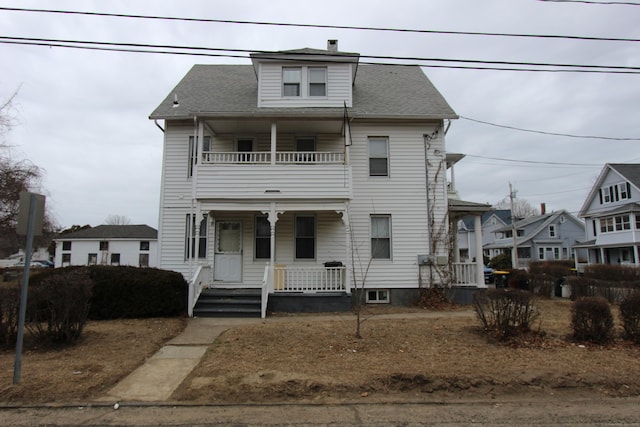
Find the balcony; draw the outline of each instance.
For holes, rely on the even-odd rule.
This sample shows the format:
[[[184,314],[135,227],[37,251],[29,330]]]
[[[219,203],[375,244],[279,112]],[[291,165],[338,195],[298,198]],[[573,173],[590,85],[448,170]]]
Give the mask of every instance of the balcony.
[[[196,186],[196,196],[201,199],[218,198],[242,200],[271,199],[318,199],[345,200],[351,198],[351,167],[345,163],[344,152],[297,152],[284,151],[273,154],[269,152],[203,152],[202,163],[198,171]]]

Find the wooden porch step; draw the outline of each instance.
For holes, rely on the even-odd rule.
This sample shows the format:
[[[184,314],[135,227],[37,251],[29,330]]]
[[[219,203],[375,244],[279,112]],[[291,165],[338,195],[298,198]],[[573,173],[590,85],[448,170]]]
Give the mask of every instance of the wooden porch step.
[[[199,317],[261,317],[261,289],[249,288],[251,289],[240,289],[215,288],[203,290],[194,308],[194,316]]]

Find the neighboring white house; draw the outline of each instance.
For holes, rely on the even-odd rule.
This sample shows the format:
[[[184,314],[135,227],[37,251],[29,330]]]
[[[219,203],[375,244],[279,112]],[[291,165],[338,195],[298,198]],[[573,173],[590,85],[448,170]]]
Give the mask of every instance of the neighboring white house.
[[[345,294],[349,299],[353,288],[365,286],[367,302],[404,303],[417,295],[418,286],[450,281],[445,135],[450,120],[458,117],[418,66],[359,64],[359,54],[337,51],[337,41],[329,40],[326,50],[306,49],[250,54],[252,65],[195,65],[149,117],[154,120],[164,120],[164,141],[159,224],[159,267],[179,271],[196,286],[191,297],[196,300],[201,286],[213,288],[263,288],[262,304],[289,295]],[[485,283],[474,267],[470,270],[475,282],[466,285]],[[430,266],[426,277],[421,272],[420,264]]]
[[[114,265],[144,267],[157,267],[157,230],[147,225],[102,225],[62,235],[54,239],[55,245],[55,254],[54,261],[55,267],[75,265]]]
[[[581,208],[579,215],[586,221],[585,241],[574,248],[587,252],[583,258],[578,260],[578,269],[585,264],[623,264],[640,266],[640,164],[605,164],[603,169]]]

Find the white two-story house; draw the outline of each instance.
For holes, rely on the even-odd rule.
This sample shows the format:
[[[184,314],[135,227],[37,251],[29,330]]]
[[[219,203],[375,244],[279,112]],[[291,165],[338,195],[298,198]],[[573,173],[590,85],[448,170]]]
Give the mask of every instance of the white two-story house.
[[[55,244],[55,250],[54,263],[55,267],[61,267],[83,265],[102,265],[148,267],[157,267],[157,230],[147,225],[100,225],[95,227],[90,227],[66,234],[62,234],[53,240]]]
[[[578,260],[578,268],[585,264],[623,264],[640,266],[640,164],[606,164],[587,197],[580,211],[580,217],[584,218],[586,225],[585,229],[586,241],[576,246],[577,249],[587,252],[584,258]]]
[[[337,41],[329,40],[326,50],[304,49],[250,54],[251,65],[195,65],[150,116],[165,133],[159,223],[159,267],[182,272],[192,285],[190,300],[197,300],[201,288],[224,289],[222,298],[247,289],[261,289],[262,315],[268,302],[269,310],[315,310],[324,295],[347,301],[324,309],[350,308],[352,290],[363,290],[367,302],[408,303],[416,294],[422,280],[419,263],[433,266],[429,280],[447,281],[448,229],[445,134],[448,121],[458,117],[418,66],[359,64],[359,54],[338,51]]]

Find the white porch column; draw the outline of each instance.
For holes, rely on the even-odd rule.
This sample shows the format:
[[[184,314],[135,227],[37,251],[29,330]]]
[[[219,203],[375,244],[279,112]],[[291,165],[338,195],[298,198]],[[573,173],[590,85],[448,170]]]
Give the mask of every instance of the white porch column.
[[[460,262],[460,257],[458,239],[458,221],[460,221],[456,218],[454,223],[450,224],[453,230],[453,248],[454,260],[455,264]]]
[[[476,276],[477,286],[484,286],[484,262],[482,248],[482,244],[483,240],[482,233],[481,214],[476,214],[474,217],[474,221],[476,261]]]
[[[275,165],[276,163],[276,158],[277,136],[277,125],[274,121],[271,125],[271,139],[270,143],[271,157],[271,165]]]
[[[267,218],[269,222],[270,226],[270,263],[273,268],[275,261],[275,249],[276,225],[278,218],[278,213],[276,210],[276,203],[271,201],[270,206]]]

